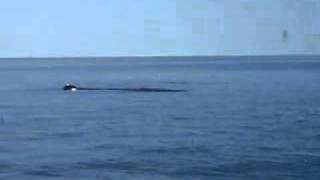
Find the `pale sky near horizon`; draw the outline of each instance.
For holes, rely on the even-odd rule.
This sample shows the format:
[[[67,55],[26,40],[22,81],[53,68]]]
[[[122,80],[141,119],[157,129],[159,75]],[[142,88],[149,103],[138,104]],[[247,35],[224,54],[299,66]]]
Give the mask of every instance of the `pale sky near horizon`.
[[[243,54],[264,54],[313,53],[320,54],[320,10],[320,0],[183,0],[58,0],[30,0],[26,1],[16,0],[2,0],[0,6],[0,57],[75,56],[141,56],[176,55],[220,55]]]

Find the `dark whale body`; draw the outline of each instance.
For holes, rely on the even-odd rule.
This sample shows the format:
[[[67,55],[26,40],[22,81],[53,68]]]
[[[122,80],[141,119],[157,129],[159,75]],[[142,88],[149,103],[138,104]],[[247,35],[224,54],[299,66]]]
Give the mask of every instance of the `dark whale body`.
[[[63,89],[64,90],[68,90],[77,89],[77,87],[71,84],[66,84]]]
[[[118,91],[122,91],[139,92],[186,92],[186,90],[171,89],[153,88],[87,88],[77,87],[74,85],[70,84],[66,84],[63,89],[63,90],[68,91],[83,90],[87,91],[94,90],[101,90]]]

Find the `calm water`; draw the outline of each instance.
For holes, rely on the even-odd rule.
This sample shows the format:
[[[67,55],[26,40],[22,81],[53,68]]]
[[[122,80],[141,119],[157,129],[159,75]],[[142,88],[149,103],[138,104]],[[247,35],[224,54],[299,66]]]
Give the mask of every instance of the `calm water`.
[[[114,179],[118,180],[129,179],[189,180],[198,179],[231,179],[235,180],[262,179],[320,179],[320,57],[252,57],[188,58],[82,59],[31,59],[17,60],[1,59],[0,67],[0,179],[30,179],[35,180],[54,179],[61,180]],[[68,82],[87,87],[110,87],[129,88],[144,87],[186,89],[185,93],[155,93],[100,91],[65,92],[60,89]]]

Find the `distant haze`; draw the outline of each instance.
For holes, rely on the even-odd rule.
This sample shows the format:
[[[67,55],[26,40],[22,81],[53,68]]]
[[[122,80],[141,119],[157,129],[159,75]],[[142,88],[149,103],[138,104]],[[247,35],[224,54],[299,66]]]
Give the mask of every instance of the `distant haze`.
[[[52,1],[36,0],[11,0],[1,2],[0,11],[1,22],[0,37],[0,57],[89,56],[162,56],[175,55],[179,56],[190,55],[233,55],[244,54],[248,55],[267,54],[320,54],[320,0],[314,0],[169,0],[56,0]]]

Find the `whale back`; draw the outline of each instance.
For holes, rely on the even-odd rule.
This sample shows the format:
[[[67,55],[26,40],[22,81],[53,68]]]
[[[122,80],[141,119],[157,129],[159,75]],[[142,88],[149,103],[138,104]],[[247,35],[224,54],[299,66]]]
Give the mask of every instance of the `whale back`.
[[[75,90],[78,88],[74,85],[70,84],[66,84],[63,89],[64,90]]]

